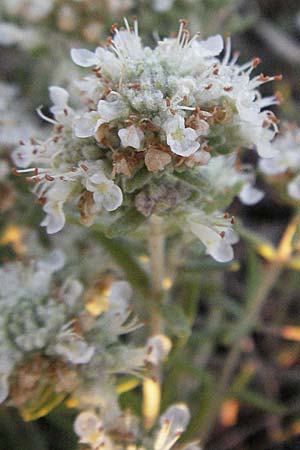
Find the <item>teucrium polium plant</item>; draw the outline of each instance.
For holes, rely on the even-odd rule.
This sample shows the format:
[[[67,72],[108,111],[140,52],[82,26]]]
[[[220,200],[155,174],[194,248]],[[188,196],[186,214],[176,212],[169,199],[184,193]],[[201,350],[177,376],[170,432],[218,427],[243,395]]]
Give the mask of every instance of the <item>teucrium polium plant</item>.
[[[276,138],[278,120],[269,107],[278,103],[277,95],[264,97],[259,92],[260,85],[281,78],[253,74],[260,62],[258,58],[243,64],[238,64],[238,54],[231,51],[231,41],[218,35],[203,39],[198,35],[191,37],[182,19],[177,36],[158,40],[154,48],[143,46],[135,18],[132,29],[125,18],[125,28],[112,25],[112,36],[93,51],[82,48],[72,48],[70,57],[82,76],[73,80],[68,90],[58,86],[50,86],[49,93],[52,104],[49,111],[39,108],[39,115],[52,126],[39,136],[28,137],[25,132],[13,153],[14,175],[26,175],[44,215],[41,223],[48,235],[68,233],[68,246],[72,237],[68,222],[85,225],[86,237],[97,240],[116,262],[105,271],[100,263],[95,283],[65,275],[84,262],[79,254],[49,250],[35,257],[23,254],[19,260],[5,263],[0,270],[1,293],[0,348],[0,400],[19,409],[25,421],[40,417],[62,402],[78,409],[73,428],[83,448],[114,450],[168,450],[175,446],[189,424],[190,412],[184,403],[164,404],[160,415],[161,396],[164,403],[162,362],[187,339],[192,323],[166,293],[175,281],[181,282],[177,263],[168,268],[164,250],[175,241],[181,245],[201,241],[199,259],[206,253],[219,263],[229,262],[234,258],[232,245],[238,241],[234,217],[227,212],[235,197],[248,206],[259,202],[265,194],[256,187],[256,171],[243,157],[243,148],[258,153],[260,170],[268,175],[289,171],[287,191],[293,199],[300,199],[299,162],[293,144],[299,137],[294,129]],[[143,385],[143,399],[120,396]],[[182,450],[200,450],[197,441],[180,445]],[[146,244],[149,250],[149,258],[145,258]],[[6,162],[2,181],[7,175]],[[133,255],[136,250],[141,261]],[[176,345],[172,350],[171,337]]]
[[[250,76],[259,62],[257,59],[243,65],[237,65],[237,55],[231,56],[230,39],[226,40],[224,57],[218,58],[224,47],[220,34],[201,41],[196,34],[191,40],[182,20],[177,37],[160,40],[153,50],[142,45],[136,20],[132,30],[125,20],[126,29],[113,28],[113,37],[109,38],[106,46],[98,47],[94,51],[72,48],[71,56],[75,64],[90,69],[81,79],[75,82],[80,97],[75,107],[70,106],[72,100],[66,90],[56,86],[50,87],[53,118],[44,118],[53,124],[52,136],[43,141],[34,139],[24,142],[14,153],[14,161],[20,169],[15,173],[28,173],[28,180],[36,183],[34,190],[46,214],[42,223],[50,234],[60,231],[65,225],[65,207],[74,203],[80,213],[80,221],[87,226],[97,221],[105,228],[113,228],[123,216],[130,213],[138,225],[154,214],[162,217],[167,225],[170,221],[185,231],[192,232],[203,242],[209,254],[219,261],[230,261],[233,256],[231,244],[237,241],[232,231],[233,219],[223,212],[237,194],[246,204],[261,200],[262,194],[253,187],[254,175],[239,163],[237,153],[241,146],[255,148],[260,156],[268,158],[276,154],[270,143],[277,130],[277,122],[273,113],[265,108],[278,102],[276,97],[261,97],[257,89],[262,84],[278,77]],[[224,165],[229,172],[218,176],[219,167]]]

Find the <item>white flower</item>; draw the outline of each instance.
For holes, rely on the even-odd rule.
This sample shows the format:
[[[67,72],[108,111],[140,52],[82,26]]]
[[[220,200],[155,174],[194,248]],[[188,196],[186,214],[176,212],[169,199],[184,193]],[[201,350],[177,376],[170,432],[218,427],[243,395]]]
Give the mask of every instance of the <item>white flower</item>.
[[[84,411],[79,414],[76,419],[74,425],[74,430],[76,434],[80,437],[80,443],[88,444],[94,449],[98,449],[104,441],[104,437],[103,426],[102,422],[98,416],[94,413],[89,411]]]
[[[50,98],[54,105],[50,109],[54,116],[57,121],[64,124],[72,123],[73,110],[68,106],[69,94],[66,90],[60,87],[56,86],[49,87]]]
[[[76,117],[73,123],[74,131],[75,135],[80,138],[86,138],[94,135],[99,127],[103,122],[100,119],[99,113],[96,111],[90,111],[92,112],[87,112],[82,115]]]
[[[96,66],[102,61],[97,58],[97,54],[85,49],[78,49],[74,48],[72,49],[71,50],[71,57],[74,63],[82,67],[90,67],[94,65]]]
[[[217,35],[209,37],[205,40],[201,41],[193,41],[192,46],[193,49],[203,58],[211,58],[216,56],[220,54],[224,48],[224,44],[223,39],[221,35]]]
[[[121,129],[117,132],[120,138],[122,146],[126,148],[127,147],[132,147],[138,150],[141,146],[141,142],[144,136],[143,132],[137,127],[133,125],[129,127]]]
[[[181,115],[177,115],[167,121],[164,125],[164,129],[166,133],[167,137],[167,142],[171,149],[173,153],[178,155],[187,157],[191,155],[197,151],[200,147],[200,143],[195,140],[198,138],[196,131],[191,128],[185,128],[184,119]]]
[[[278,135],[272,145],[277,152],[277,154],[274,158],[270,159],[260,159],[259,166],[263,173],[270,175],[276,175],[287,171],[294,172],[300,169],[300,129],[297,127],[289,127],[286,131]]]
[[[98,207],[100,211],[103,207],[107,211],[113,211],[120,207],[123,200],[123,196],[122,191],[119,186],[115,184],[112,180],[108,179],[104,174],[96,173],[86,180],[86,189],[91,192],[93,192],[93,198],[97,207]]]
[[[152,364],[157,365],[161,361],[165,359],[169,353],[172,345],[170,340],[167,336],[163,335],[156,335],[148,339],[146,349],[146,361]]]
[[[97,109],[100,117],[101,123],[106,123],[125,116],[128,114],[128,110],[125,104],[119,95],[113,92],[107,96],[107,100],[101,100],[99,101]]]
[[[251,183],[246,183],[242,188],[239,194],[239,198],[243,204],[248,205],[253,205],[259,202],[264,197],[264,193],[260,190],[252,186]]]
[[[230,220],[216,214],[209,216],[199,214],[193,216],[189,219],[189,223],[192,233],[196,235],[201,241],[205,245],[207,253],[213,257],[217,262],[227,262],[232,260],[234,255],[233,254],[232,244],[235,244],[238,240],[237,236],[232,232]]]
[[[86,342],[78,338],[77,339],[71,335],[72,336],[65,335],[63,334],[57,338],[58,341],[54,348],[55,349],[55,353],[66,358],[66,360],[74,364],[87,364],[91,359],[96,349],[92,346],[89,346]]]
[[[177,404],[168,408],[165,413],[161,416],[160,421],[160,429],[155,440],[154,445],[154,450],[168,450],[173,447],[173,446],[180,437],[183,432],[185,431],[190,419],[190,414],[187,408],[184,404]]]
[[[296,200],[300,200],[300,175],[297,175],[292,181],[288,183],[288,188],[287,186],[288,193],[290,197]]]
[[[124,19],[126,30],[120,30],[116,29],[114,37],[112,41],[112,48],[121,60],[131,59],[135,60],[143,57],[143,49],[140,38],[138,34],[138,25],[135,19],[134,24],[133,30],[131,30],[128,23],[126,19]]]
[[[111,285],[108,299],[109,307],[108,313],[122,316],[128,309],[129,305],[129,301],[133,293],[132,289],[129,283],[122,281],[116,281]]]
[[[47,228],[47,233],[52,234],[56,233],[61,230],[64,226],[65,222],[65,216],[63,210],[64,204],[72,189],[72,184],[59,180],[55,180],[53,185],[49,189],[47,193],[47,199],[45,204],[43,208],[44,212],[47,214],[41,224]]]

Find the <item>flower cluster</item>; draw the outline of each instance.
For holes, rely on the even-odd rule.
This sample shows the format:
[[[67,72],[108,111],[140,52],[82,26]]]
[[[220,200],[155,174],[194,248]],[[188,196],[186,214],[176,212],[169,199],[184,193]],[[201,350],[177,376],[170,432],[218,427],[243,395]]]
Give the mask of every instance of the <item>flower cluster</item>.
[[[95,450],[102,448],[105,450],[121,450],[129,448],[133,450],[145,450],[149,449],[158,450],[168,450],[172,448],[187,428],[190,419],[190,415],[187,407],[183,404],[176,404],[169,407],[159,419],[159,429],[154,433],[143,433],[137,425],[133,417],[124,417],[123,422],[127,421],[127,430],[124,434],[122,442],[114,442],[106,433],[100,417],[93,411],[85,411],[80,413],[75,420],[74,427],[76,433],[80,439],[80,443],[88,444],[90,448]],[[197,444],[189,444],[182,449],[185,450],[201,450]]]
[[[300,198],[300,129],[294,125],[288,125],[282,129],[280,134],[278,134],[273,144],[274,149],[279,153],[274,158],[268,159],[260,159],[259,166],[262,172],[269,177],[278,178],[279,175],[283,180],[285,188],[290,198],[299,202]]]
[[[251,71],[260,63],[257,59],[241,66],[237,64],[237,54],[230,59],[230,41],[227,40],[224,58],[216,59],[223,50],[223,39],[218,35],[202,41],[196,36],[190,39],[183,20],[177,37],[161,40],[153,50],[142,46],[135,20],[133,31],[125,20],[126,29],[113,28],[114,37],[108,40],[108,47],[99,47],[93,52],[83,49],[72,49],[71,55],[74,62],[81,67],[92,67],[91,73],[75,83],[80,95],[82,109],[69,106],[69,92],[55,85],[49,89],[53,105],[51,109],[54,119],[47,119],[54,124],[53,133],[46,141],[35,140],[24,144],[15,151],[14,158],[17,165],[24,168],[16,173],[34,171],[28,180],[37,183],[35,191],[47,215],[42,223],[50,234],[62,229],[65,222],[64,203],[76,200],[83,224],[90,225],[101,212],[101,222],[108,226],[128,211],[134,211],[147,218],[153,213],[165,216],[166,220],[170,211],[174,214],[180,212],[181,222],[186,226],[195,215],[206,224],[210,223],[220,229],[214,218],[223,214],[222,228],[217,238],[219,247],[224,240],[224,257],[218,252],[220,261],[228,260],[228,244],[231,239],[223,239],[233,220],[221,211],[228,207],[234,195],[240,195],[241,200],[251,204],[261,199],[262,194],[252,187],[254,176],[238,162],[237,151],[241,146],[255,147],[260,155],[268,158],[277,154],[270,142],[277,130],[277,121],[273,113],[265,108],[278,102],[276,97],[261,98],[257,89],[263,83],[278,78],[261,75],[251,78]],[[212,246],[210,238],[199,236],[207,248]],[[204,176],[209,183],[201,181]]]
[[[129,301],[132,292],[127,282],[115,281],[101,293],[83,292],[83,286],[77,280],[69,278],[63,283],[57,283],[54,274],[64,266],[64,258],[62,253],[55,251],[45,260],[31,260],[27,263],[17,262],[4,265],[0,270],[0,280],[2,288],[0,298],[1,309],[0,334],[1,338],[0,353],[0,400],[19,408],[24,418],[34,418],[45,413],[45,408],[53,406],[71,394],[79,408],[94,407],[100,409],[104,423],[110,427],[121,412],[118,406],[116,384],[118,374],[129,374],[140,377],[166,357],[170,349],[170,342],[166,336],[158,335],[151,337],[145,346],[137,347],[129,343],[122,343],[120,337],[142,326],[132,314]]]

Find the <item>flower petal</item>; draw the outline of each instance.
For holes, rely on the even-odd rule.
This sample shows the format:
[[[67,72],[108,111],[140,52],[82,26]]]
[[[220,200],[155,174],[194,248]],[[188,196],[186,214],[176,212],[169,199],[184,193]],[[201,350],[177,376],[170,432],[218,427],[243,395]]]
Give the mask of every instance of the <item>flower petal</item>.
[[[96,65],[96,61],[95,54],[92,52],[86,49],[80,49],[72,48],[71,51],[71,57],[74,63],[82,67],[92,67],[90,66]]]

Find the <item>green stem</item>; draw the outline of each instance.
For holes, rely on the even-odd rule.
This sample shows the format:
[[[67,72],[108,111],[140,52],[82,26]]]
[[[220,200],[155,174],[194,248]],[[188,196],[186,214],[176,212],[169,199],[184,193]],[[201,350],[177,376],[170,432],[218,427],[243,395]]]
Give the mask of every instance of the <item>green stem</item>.
[[[148,322],[151,335],[155,335],[163,332],[164,326],[163,319],[161,315],[160,308],[163,297],[163,281],[165,270],[165,242],[163,232],[163,227],[162,220],[158,217],[152,216],[150,220],[150,227],[148,240],[149,244],[150,267],[151,295],[150,316]],[[161,396],[161,369],[159,365],[156,365],[151,372],[152,377],[144,379],[143,388],[143,406],[144,424],[147,429],[151,428],[155,422],[160,410]]]

